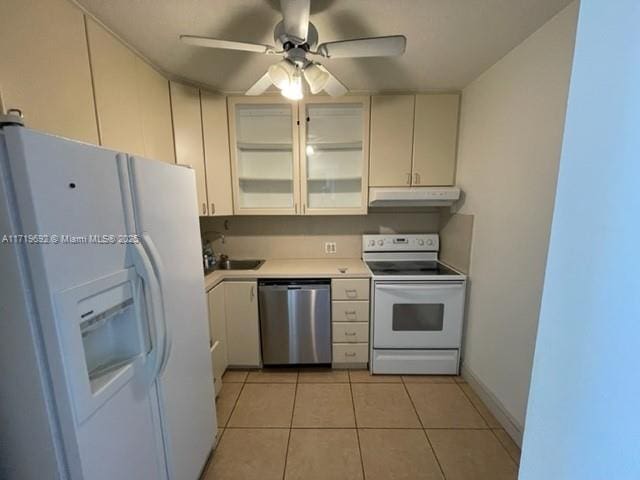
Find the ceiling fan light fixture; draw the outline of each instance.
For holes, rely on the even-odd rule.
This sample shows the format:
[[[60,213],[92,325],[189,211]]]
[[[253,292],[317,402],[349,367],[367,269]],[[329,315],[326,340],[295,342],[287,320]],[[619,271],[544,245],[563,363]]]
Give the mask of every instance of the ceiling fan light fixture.
[[[288,85],[281,89],[281,94],[286,98],[293,100],[299,100],[303,98],[303,93],[301,77],[299,73],[300,72],[296,72],[291,79]]]
[[[268,75],[272,83],[281,90],[288,88],[296,74],[296,66],[287,60],[286,59],[270,66],[268,70]]]
[[[322,66],[317,64],[311,63],[304,70],[304,75],[306,80],[309,85],[310,90],[312,94],[316,94],[323,90],[327,84],[330,78],[329,72]]]

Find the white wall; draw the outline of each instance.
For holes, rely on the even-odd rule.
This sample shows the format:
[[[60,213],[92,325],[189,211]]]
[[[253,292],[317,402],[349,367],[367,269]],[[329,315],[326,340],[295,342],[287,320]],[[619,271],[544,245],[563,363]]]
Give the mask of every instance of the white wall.
[[[548,479],[581,480],[611,479],[628,480],[640,478],[640,393],[638,348],[640,343],[640,57],[640,4],[637,0],[585,1],[581,5],[564,138],[532,379],[520,479],[526,480]]]
[[[462,100],[457,182],[467,196],[459,212],[475,215],[470,271],[471,281],[465,340],[464,371],[481,385],[515,425],[510,431],[515,437],[519,436],[524,420],[557,174],[574,40],[578,6],[575,1],[463,90]]]

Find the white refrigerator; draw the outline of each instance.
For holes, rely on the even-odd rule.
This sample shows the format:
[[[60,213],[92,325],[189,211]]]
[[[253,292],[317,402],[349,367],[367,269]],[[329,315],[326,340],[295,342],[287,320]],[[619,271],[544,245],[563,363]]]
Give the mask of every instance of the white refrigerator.
[[[14,479],[159,480],[197,480],[216,440],[217,429],[199,231],[194,171],[9,125],[0,130],[0,281],[0,478]]]

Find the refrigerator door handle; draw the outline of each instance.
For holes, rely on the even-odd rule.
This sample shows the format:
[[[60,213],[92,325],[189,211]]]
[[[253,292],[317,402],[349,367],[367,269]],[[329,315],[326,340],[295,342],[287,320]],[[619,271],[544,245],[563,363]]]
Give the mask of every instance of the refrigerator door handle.
[[[152,381],[156,380],[160,373],[166,345],[164,327],[164,313],[160,295],[160,286],[154,272],[153,267],[145,249],[141,243],[133,243],[134,263],[137,272],[143,280],[145,288],[145,303],[150,326],[150,330],[152,334],[152,352],[155,352],[152,373]],[[162,317],[162,321],[159,321],[159,317]]]
[[[162,313],[161,318],[163,323],[164,341],[164,345],[162,359],[160,365],[159,374],[161,375],[166,368],[171,351],[172,345],[172,338],[171,331],[166,320],[164,304],[164,299],[162,281],[164,277],[164,267],[157,249],[149,233],[143,232],[141,238],[142,238],[142,242],[148,252],[150,260],[158,280],[158,289],[160,304],[162,308]]]

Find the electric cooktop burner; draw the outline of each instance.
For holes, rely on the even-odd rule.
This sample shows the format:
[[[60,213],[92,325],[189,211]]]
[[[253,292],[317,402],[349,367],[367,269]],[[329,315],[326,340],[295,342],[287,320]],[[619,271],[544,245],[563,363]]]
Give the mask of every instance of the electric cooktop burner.
[[[448,275],[458,275],[458,273],[437,261],[369,261],[367,264],[374,275],[423,275],[427,276]]]

